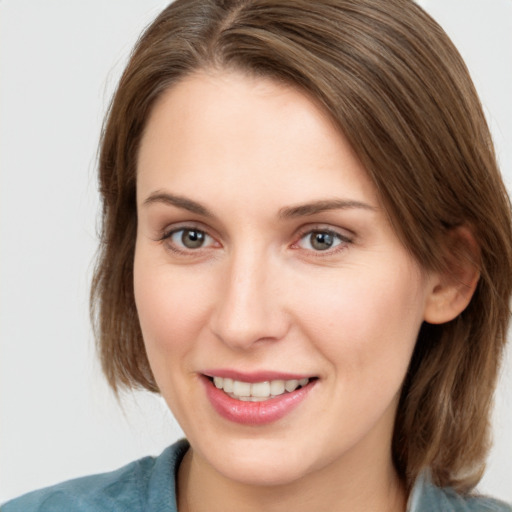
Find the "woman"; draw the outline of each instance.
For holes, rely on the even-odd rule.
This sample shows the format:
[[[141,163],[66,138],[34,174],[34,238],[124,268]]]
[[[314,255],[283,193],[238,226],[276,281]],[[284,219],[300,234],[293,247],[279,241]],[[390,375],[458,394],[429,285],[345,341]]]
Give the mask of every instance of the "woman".
[[[489,409],[508,323],[512,273],[510,205],[497,168],[486,123],[466,68],[444,32],[411,1],[176,1],[164,11],[142,36],[123,76],[105,124],[100,159],[100,188],[103,199],[103,239],[92,295],[103,367],[113,389],[140,386],[162,394],[188,437],[155,459],[142,459],[114,473],[86,478],[34,493],[4,505],[3,510],[375,510],[511,510],[504,504],[470,495],[480,476],[487,447]]]

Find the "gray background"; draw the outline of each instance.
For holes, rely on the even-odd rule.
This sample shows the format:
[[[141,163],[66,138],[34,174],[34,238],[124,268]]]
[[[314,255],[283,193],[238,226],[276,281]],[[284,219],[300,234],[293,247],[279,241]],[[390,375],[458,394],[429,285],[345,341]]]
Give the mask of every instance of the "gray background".
[[[96,148],[102,117],[126,58],[140,31],[168,2],[153,0],[0,0],[0,430],[0,502],[21,493],[77,476],[113,469],[145,454],[156,454],[182,434],[160,398],[141,393],[126,396],[121,408],[105,385],[95,360],[94,346],[88,320],[88,286],[96,243],[97,202],[95,172]],[[480,93],[493,132],[503,172],[509,188],[512,181],[512,0],[425,0],[420,3],[443,25],[466,59]],[[512,503],[512,357],[510,349],[496,399],[494,422],[495,445],[480,489]]]

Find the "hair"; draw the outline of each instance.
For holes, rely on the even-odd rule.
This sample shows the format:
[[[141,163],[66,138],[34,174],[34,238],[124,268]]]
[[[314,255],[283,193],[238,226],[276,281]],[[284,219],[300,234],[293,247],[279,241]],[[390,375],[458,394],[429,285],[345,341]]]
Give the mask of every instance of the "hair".
[[[176,0],[158,16],[139,39],[113,98],[103,129],[99,159],[99,184],[103,203],[101,241],[91,293],[91,309],[104,373],[113,389],[140,387],[159,392],[147,359],[134,300],[133,263],[137,227],[136,194],[137,151],[149,114],[162,93],[187,76],[204,69],[238,71],[292,85],[317,100],[347,138],[372,179],[391,222],[405,247],[425,270],[449,269],[455,258],[468,256],[454,243],[453,230],[463,225],[470,230],[479,248],[479,282],[469,306],[453,321],[440,325],[423,324],[401,393],[392,444],[393,461],[401,478],[410,486],[422,469],[429,467],[434,483],[468,493],[480,479],[489,443],[489,418],[493,394],[506,337],[512,281],[512,232],[509,200],[498,169],[490,133],[476,92],[462,58],[440,26],[411,0]]]

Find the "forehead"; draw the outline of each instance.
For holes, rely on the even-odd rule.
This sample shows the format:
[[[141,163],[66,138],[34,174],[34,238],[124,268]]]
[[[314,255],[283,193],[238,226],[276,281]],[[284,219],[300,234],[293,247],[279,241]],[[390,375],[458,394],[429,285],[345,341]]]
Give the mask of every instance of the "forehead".
[[[202,196],[214,190],[230,194],[254,191],[266,186],[268,199],[278,190],[283,200],[291,203],[305,201],[305,191],[314,199],[334,193],[345,195],[349,193],[355,201],[370,198],[376,202],[375,190],[364,168],[342,133],[337,129],[327,113],[313,100],[300,90],[267,78],[252,77],[238,72],[210,72],[202,71],[192,75],[167,90],[154,106],[143,136],[138,157],[138,195],[152,193],[155,188],[171,186],[182,192]]]

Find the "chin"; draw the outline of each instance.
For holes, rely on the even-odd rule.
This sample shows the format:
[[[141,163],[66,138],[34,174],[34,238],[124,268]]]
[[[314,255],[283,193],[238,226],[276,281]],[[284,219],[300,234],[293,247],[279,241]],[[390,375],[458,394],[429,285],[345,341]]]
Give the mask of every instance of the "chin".
[[[225,443],[219,443],[215,450],[211,450],[211,444],[202,455],[213,469],[225,478],[245,485],[256,486],[277,486],[289,484],[300,479],[312,471],[313,461],[308,461],[307,452],[302,451],[292,442],[283,443],[282,438],[270,440],[256,439],[245,438],[247,439],[230,440]]]
[[[306,467],[284,461],[279,461],[275,460],[264,460],[248,462],[247,460],[240,459],[236,461],[226,459],[216,466],[217,471],[230,480],[238,482],[241,484],[259,487],[282,486],[292,483],[300,479],[308,473]]]

